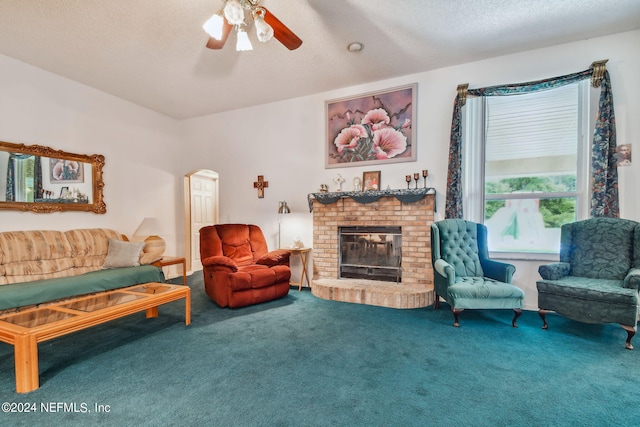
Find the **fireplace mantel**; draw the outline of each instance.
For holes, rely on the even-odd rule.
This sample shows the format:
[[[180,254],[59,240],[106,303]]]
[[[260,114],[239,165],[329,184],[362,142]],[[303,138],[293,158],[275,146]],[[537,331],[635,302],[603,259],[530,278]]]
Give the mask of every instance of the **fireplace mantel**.
[[[307,196],[310,212],[313,212],[313,199],[322,204],[329,204],[337,202],[339,199],[350,198],[359,203],[364,204],[375,202],[384,197],[390,196],[394,197],[403,203],[414,203],[419,201],[428,195],[436,192],[435,188],[429,187],[430,188],[384,190],[374,191],[375,190],[360,191],[324,192],[312,193]],[[434,200],[434,211],[438,211],[435,208],[435,197]]]

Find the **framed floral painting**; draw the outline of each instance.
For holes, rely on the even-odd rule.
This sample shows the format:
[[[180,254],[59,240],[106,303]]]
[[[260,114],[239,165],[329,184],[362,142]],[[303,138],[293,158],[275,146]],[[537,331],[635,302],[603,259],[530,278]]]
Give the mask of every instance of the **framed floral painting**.
[[[80,162],[62,159],[51,158],[49,159],[50,175],[50,183],[80,183],[84,182],[84,164]]]
[[[327,140],[325,168],[330,168],[416,161],[416,129],[415,124],[417,83],[378,92],[374,92],[353,97],[326,101]]]

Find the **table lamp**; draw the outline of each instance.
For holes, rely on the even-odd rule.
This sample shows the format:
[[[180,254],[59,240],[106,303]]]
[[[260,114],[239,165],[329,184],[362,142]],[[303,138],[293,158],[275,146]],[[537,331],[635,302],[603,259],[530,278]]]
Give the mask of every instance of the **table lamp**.
[[[162,256],[166,248],[166,243],[160,235],[162,233],[162,229],[157,218],[153,217],[145,217],[134,233],[133,236],[145,237],[144,242],[146,243],[143,249],[143,253],[150,253]]]

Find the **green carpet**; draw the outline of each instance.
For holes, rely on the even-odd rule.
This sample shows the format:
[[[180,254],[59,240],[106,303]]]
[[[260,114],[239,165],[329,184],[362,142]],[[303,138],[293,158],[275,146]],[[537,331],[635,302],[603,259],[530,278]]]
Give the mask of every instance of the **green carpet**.
[[[0,401],[36,407],[33,413],[0,413],[1,426],[76,425],[152,426],[171,425],[194,426],[442,426],[564,426],[640,426],[640,340],[635,351],[624,350],[625,332],[617,325],[585,325],[549,314],[550,329],[544,332],[536,312],[524,312],[516,330],[510,326],[512,311],[463,311],[460,328],[453,328],[453,317],[445,303],[439,309],[399,310],[321,300],[304,291],[293,290],[281,300],[241,309],[220,309],[205,295],[200,274],[192,276],[192,326],[184,326],[183,301],[161,306],[159,319],[145,319],[143,312],[39,345],[41,389],[27,394],[15,394],[13,347],[0,342]],[[100,405],[109,412],[95,412],[95,405]],[[43,412],[43,405],[59,412]]]

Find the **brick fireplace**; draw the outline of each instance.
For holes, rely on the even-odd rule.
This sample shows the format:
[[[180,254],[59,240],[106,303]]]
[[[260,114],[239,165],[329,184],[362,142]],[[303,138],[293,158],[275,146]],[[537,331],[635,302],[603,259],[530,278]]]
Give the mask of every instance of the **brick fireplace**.
[[[396,308],[412,308],[425,307],[433,303],[433,273],[431,265],[430,236],[430,226],[434,220],[434,194],[427,194],[423,199],[411,202],[402,202],[392,195],[383,196],[379,200],[369,203],[360,203],[350,197],[341,197],[335,202],[325,204],[313,199],[313,250],[314,270],[312,292],[318,298]],[[402,240],[401,283],[372,280],[339,278],[339,227],[357,227],[360,226],[396,226],[401,228]]]

